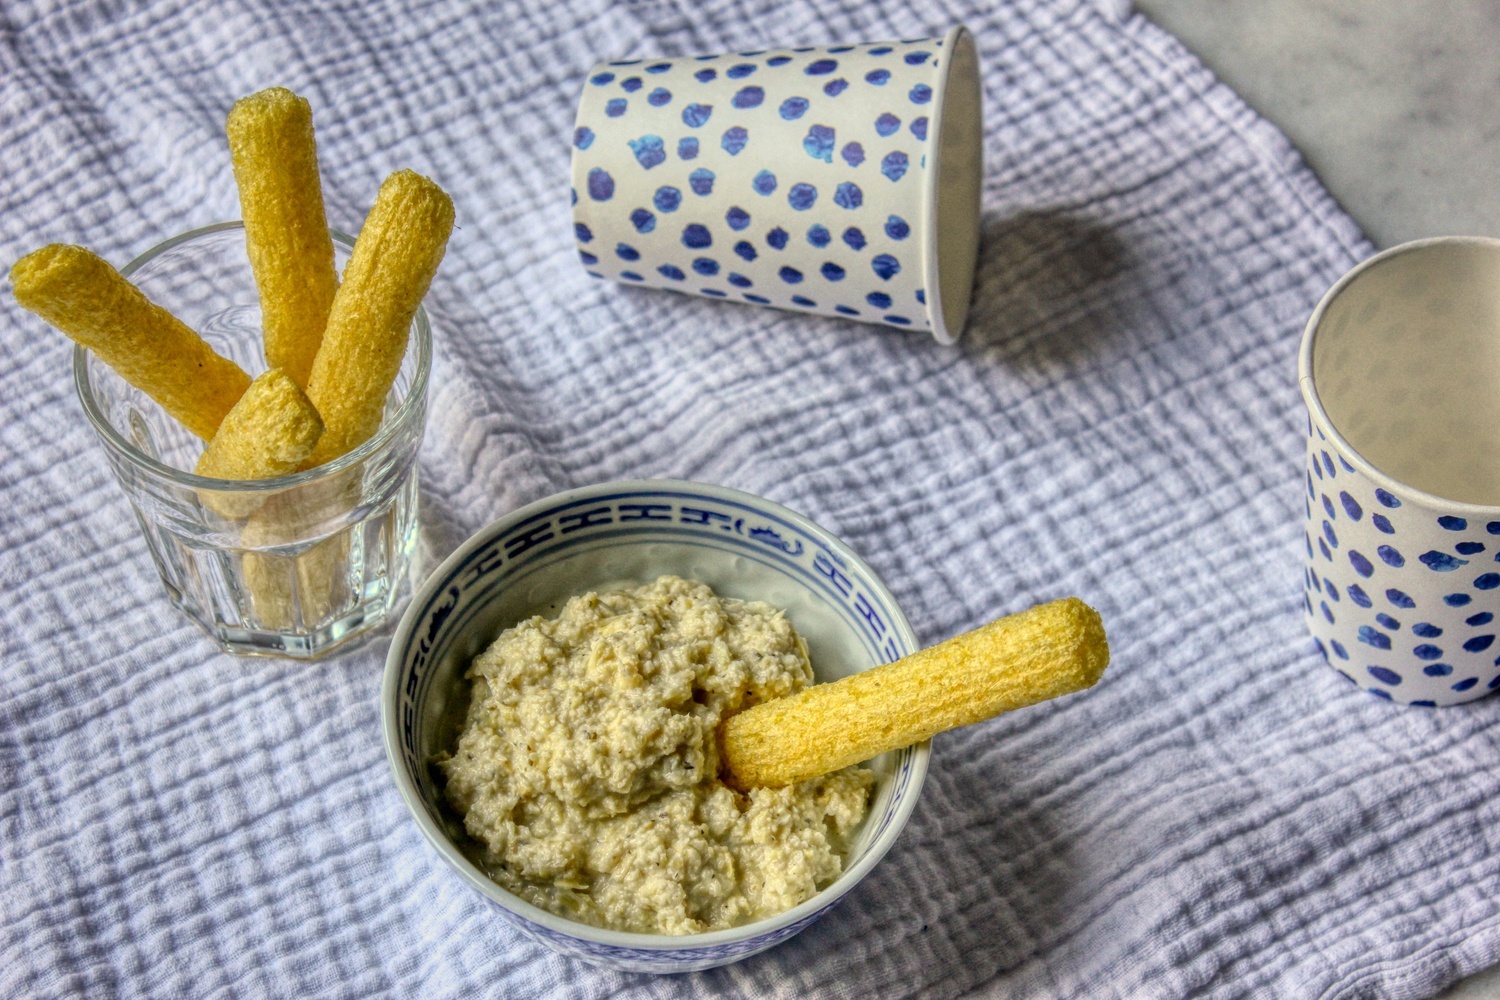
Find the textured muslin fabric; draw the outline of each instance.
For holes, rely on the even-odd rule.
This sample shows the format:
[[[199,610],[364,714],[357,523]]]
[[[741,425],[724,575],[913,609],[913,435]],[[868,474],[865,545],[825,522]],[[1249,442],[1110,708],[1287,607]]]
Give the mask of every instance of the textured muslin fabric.
[[[1322,291],[1371,248],[1283,139],[1171,38],[1122,4],[1057,0],[605,2],[103,3],[15,1],[0,11],[0,261],[53,241],[85,243],[118,265],[171,233],[239,215],[222,123],[235,97],[284,84],[313,101],[330,224],[355,231],[387,172],[412,166],[452,192],[460,224],[427,301],[437,339],[430,422],[422,452],[422,557],[429,565],[498,514],[567,487],[622,477],[671,476],[735,486],[792,506],[851,543],[888,583],[926,643],[1046,599],[1077,593],[1104,614],[1114,663],[1094,691],[937,738],[922,800],[893,851],[834,911],[791,942],[733,967],[675,978],[620,974],[562,959],[512,931],[423,841],[387,776],[377,705],[385,639],[318,665],[230,659],[166,603],[140,533],[75,400],[65,340],[3,296],[0,421],[0,995],[131,996],[1422,997],[1500,957],[1500,702],[1433,710],[1396,707],[1355,689],[1321,662],[1302,624],[1303,413],[1294,378],[1299,331]],[[568,143],[576,94],[595,59],[928,36],[962,21],[975,32],[983,66],[986,162],[982,251],[970,330],[955,348],[896,331],[611,285],[588,278],[576,255],[569,220]]]

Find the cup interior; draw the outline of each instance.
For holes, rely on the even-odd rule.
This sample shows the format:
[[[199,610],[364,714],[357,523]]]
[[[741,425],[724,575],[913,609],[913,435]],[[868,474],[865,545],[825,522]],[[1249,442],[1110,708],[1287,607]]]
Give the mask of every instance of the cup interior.
[[[1322,407],[1333,427],[1356,453],[1387,477],[1444,500],[1481,505],[1500,505],[1500,331],[1500,241],[1472,238],[1421,241],[1383,253],[1349,276],[1331,292],[1311,326],[1310,394]]]
[[[723,597],[764,601],[784,610],[807,644],[818,682],[829,681],[903,656],[916,649],[915,637],[887,591],[859,560],[812,524],[757,498],[713,487],[655,482],[591,488],[543,501],[493,524],[453,556],[428,581],[405,615],[387,666],[385,699],[387,748],[402,792],[428,839],[473,884],[506,909],[541,927],[600,940],[627,939],[633,947],[677,948],[709,939],[725,941],[754,935],[758,925],[684,937],[619,933],[593,928],[549,914],[509,894],[483,874],[483,849],[465,833],[460,817],[446,804],[433,758],[455,745],[469,707],[469,683],[463,676],[471,661],[503,630],[535,614],[553,614],[573,595],[673,574],[708,583]],[[856,882],[891,844],[915,801],[926,768],[926,744],[881,756],[868,764],[878,775],[868,817],[851,846],[839,884]],[[789,922],[803,916],[817,896],[779,918],[761,922]]]
[[[935,224],[928,227],[930,241],[927,287],[936,291],[933,315],[934,337],[945,344],[956,341],[966,324],[976,268],[981,223],[982,139],[981,94],[977,50],[970,32],[958,27],[949,34],[946,44],[948,63],[939,103],[941,111],[936,128],[937,165],[934,173],[933,190],[927,209]]]

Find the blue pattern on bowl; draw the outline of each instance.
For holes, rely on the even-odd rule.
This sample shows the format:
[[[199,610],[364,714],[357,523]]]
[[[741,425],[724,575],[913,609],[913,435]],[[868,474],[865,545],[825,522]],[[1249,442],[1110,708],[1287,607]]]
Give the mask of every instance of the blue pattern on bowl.
[[[912,631],[886,588],[862,561],[833,537],[799,515],[747,493],[689,482],[640,481],[587,487],[542,500],[496,521],[465,544],[432,575],[413,600],[391,645],[382,695],[382,724],[396,784],[420,828],[441,856],[495,904],[506,921],[541,944],[586,961],[631,971],[684,972],[730,963],[781,943],[817,920],[866,874],[893,843],[918,797],[929,757],[927,743],[890,754],[878,780],[872,808],[841,877],[810,900],[778,916],[730,930],[683,937],[623,933],[588,926],[543,911],[500,889],[464,851],[461,823],[447,811],[429,768],[433,747],[443,745],[441,711],[452,711],[446,688],[458,686],[454,676],[508,622],[491,621],[496,604],[566,566],[581,568],[575,591],[600,586],[606,581],[586,579],[591,562],[625,550],[650,563],[653,545],[724,565],[725,560],[798,588],[832,614],[861,658],[854,670],[896,660],[918,648]]]

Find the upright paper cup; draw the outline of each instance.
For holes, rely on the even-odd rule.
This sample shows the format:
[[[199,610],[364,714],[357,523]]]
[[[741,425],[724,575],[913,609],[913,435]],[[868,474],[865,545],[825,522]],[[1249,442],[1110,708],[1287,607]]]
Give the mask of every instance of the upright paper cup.
[[[1305,491],[1307,526],[1304,586],[1308,626],[1330,664],[1371,694],[1414,705],[1450,705],[1480,697],[1500,686],[1500,391],[1500,240],[1456,237],[1417,241],[1374,256],[1351,271],[1326,295],[1307,324],[1299,365],[1301,388],[1309,413]]]
[[[972,35],[959,26],[938,39],[604,63],[593,68],[583,88],[573,140],[574,222],[580,256],[590,274],[601,278],[930,332],[943,344],[956,341],[966,322],[979,240],[982,139],[978,61]]]

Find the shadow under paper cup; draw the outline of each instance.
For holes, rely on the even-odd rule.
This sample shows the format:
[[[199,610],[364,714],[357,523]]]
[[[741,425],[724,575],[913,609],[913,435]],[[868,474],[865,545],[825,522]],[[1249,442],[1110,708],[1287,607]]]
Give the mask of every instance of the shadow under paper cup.
[[[1500,240],[1452,237],[1417,241],[1381,253],[1356,266],[1324,297],[1309,321],[1302,344],[1298,375],[1309,416],[1305,485],[1307,514],[1305,608],[1309,629],[1331,665],[1370,693],[1406,704],[1438,706],[1473,700],[1500,686],[1500,398]]]
[[[942,343],[955,342],[967,319],[979,242],[982,159],[981,103],[977,55],[970,32],[958,26],[937,39],[607,63],[594,66],[583,88],[573,140],[574,223],[580,256],[589,273],[599,278],[930,332]]]

